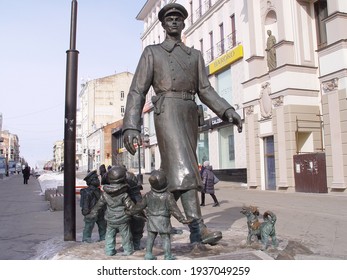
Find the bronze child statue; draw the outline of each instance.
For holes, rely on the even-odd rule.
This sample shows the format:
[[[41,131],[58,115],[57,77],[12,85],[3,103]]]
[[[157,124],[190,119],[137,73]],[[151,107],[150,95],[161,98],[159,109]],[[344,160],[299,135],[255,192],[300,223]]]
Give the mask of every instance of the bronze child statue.
[[[130,229],[132,234],[134,250],[140,250],[141,248],[141,238],[142,240],[145,224],[145,220],[142,213],[141,212],[141,216],[131,216],[130,223]],[[126,180],[129,186],[128,191],[129,196],[134,203],[136,204],[142,200],[142,196],[141,191],[143,189],[142,185],[138,183],[138,179],[137,178],[133,172],[127,171],[126,176]]]
[[[93,229],[96,222],[98,227],[99,237],[99,241],[105,240],[106,228],[106,222],[104,218],[105,211],[106,207],[100,208],[96,215],[93,216],[90,214],[93,208],[101,196],[101,190],[99,189],[100,183],[96,170],[88,173],[84,179],[87,183],[88,187],[81,190],[80,195],[81,196],[80,203],[81,211],[84,218],[84,228],[83,233],[82,242],[86,242],[90,243],[92,242],[91,238]]]
[[[130,215],[126,214],[125,210],[130,210],[134,205],[127,192],[129,186],[126,182],[126,168],[119,166],[113,166],[107,173],[107,181],[110,185],[104,185],[103,188],[104,191],[99,200],[93,209],[92,214],[96,215],[96,212],[105,205],[107,205],[105,216],[107,222],[107,226],[105,242],[105,254],[111,256],[117,253],[115,248],[116,244],[116,234],[119,232],[122,238],[122,246],[124,250],[123,255],[131,255],[134,251],[129,223],[130,219]]]
[[[149,178],[151,189],[152,190],[145,194],[142,201],[138,202],[134,208],[129,212],[133,214],[145,209],[146,209],[147,221],[147,241],[145,259],[148,260],[153,260],[157,259],[152,252],[153,247],[156,236],[159,234],[163,241],[164,257],[165,260],[172,260],[176,259],[171,252],[171,245],[170,234],[172,228],[170,218],[172,214],[179,222],[186,224],[190,223],[183,215],[177,205],[172,193],[168,191],[168,186],[166,177],[164,172],[158,170],[154,170]]]

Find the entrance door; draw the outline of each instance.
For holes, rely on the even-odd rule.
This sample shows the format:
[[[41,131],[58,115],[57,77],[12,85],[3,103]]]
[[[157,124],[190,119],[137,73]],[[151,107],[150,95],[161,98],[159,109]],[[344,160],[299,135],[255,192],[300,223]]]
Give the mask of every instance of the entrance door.
[[[264,137],[264,150],[265,170],[265,186],[266,190],[276,190],[276,181],[275,164],[274,143],[274,136]]]

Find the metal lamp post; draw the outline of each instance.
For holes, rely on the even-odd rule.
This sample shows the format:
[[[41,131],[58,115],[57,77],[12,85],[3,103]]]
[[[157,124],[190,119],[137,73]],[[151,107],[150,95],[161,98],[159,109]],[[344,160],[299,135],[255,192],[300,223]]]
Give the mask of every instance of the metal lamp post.
[[[143,174],[141,172],[141,150],[139,142],[138,145],[138,159],[139,171],[137,176],[138,182],[138,184],[143,184]],[[145,145],[143,144],[147,144],[149,141],[149,136],[147,132],[149,130],[145,126],[144,131],[145,134],[143,134],[140,136],[144,139],[142,140],[143,146],[143,151],[144,153],[144,149]]]
[[[139,171],[137,176],[138,182],[138,184],[142,185],[143,183],[143,174],[141,174],[141,154],[140,143],[138,143],[138,167]]]
[[[64,122],[65,126],[64,131],[64,241],[76,241],[76,209],[75,207],[76,203],[75,199],[76,169],[76,114],[77,92],[78,52],[76,49],[76,37],[77,15],[77,1],[73,0],[71,4],[71,16],[70,39],[70,48],[67,52],[66,77],[65,108],[65,117]]]

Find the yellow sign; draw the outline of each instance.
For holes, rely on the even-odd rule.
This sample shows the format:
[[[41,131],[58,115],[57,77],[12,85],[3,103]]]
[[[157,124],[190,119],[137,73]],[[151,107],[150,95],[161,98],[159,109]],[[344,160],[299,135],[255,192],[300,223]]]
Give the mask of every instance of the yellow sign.
[[[209,64],[209,74],[212,74],[223,68],[228,65],[229,65],[242,58],[243,58],[243,46],[241,45],[239,45],[227,52],[223,55],[213,61]]]

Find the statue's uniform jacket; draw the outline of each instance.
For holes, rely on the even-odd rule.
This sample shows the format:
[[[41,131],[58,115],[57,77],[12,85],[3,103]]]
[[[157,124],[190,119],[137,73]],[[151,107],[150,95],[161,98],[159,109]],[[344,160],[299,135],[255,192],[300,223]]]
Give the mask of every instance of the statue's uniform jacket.
[[[187,94],[188,97],[197,94],[202,102],[223,119],[223,115],[227,109],[232,108],[211,86],[207,75],[203,58],[200,51],[186,47],[183,43],[166,39],[163,43],[145,47],[133,78],[127,100],[126,110],[123,123],[123,131],[130,129],[141,131],[141,115],[146,99],[146,95],[152,85],[157,96],[161,96],[160,101],[156,102],[156,111],[154,118],[157,139],[161,157],[161,169],[166,173],[169,191],[194,189],[201,188],[202,184],[198,168],[196,153],[198,130],[198,115],[197,106],[194,100],[186,98],[177,98],[178,93]],[[172,97],[172,92],[177,96]]]

